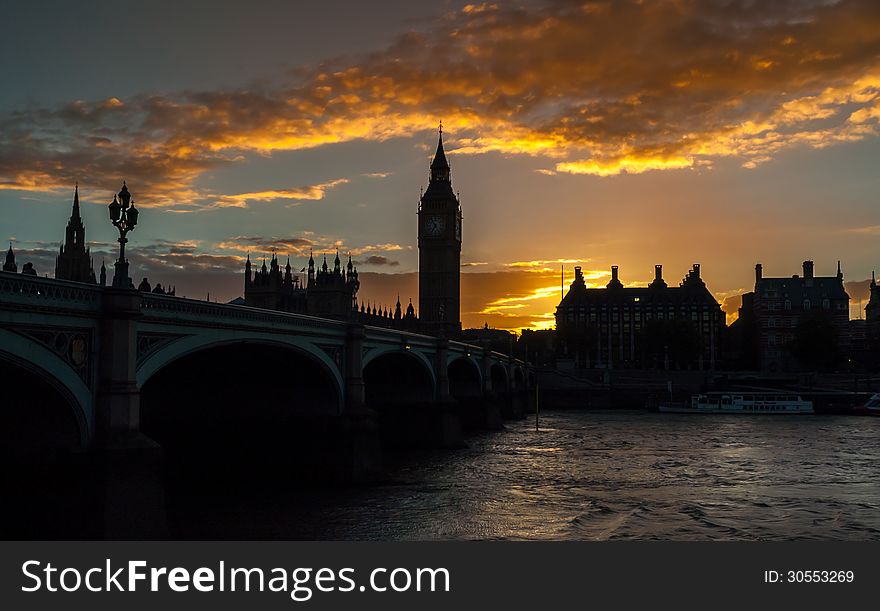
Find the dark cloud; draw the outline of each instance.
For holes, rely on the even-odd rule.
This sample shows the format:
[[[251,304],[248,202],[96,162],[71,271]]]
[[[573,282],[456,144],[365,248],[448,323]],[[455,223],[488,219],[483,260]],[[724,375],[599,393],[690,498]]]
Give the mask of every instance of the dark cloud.
[[[359,265],[384,266],[399,266],[399,261],[390,259],[384,256],[376,255],[372,255],[367,257],[361,261],[356,264]]]
[[[253,251],[265,253],[275,251],[281,253],[308,257],[310,250],[318,248],[317,242],[310,237],[300,236],[280,237],[246,236],[234,236],[215,245],[218,248],[224,250],[233,250],[241,252]]]
[[[732,155],[751,168],[792,145],[821,146],[877,135],[880,114],[880,4],[874,0],[730,2],[688,0],[647,2],[602,0],[593,2],[552,1],[540,6],[492,5],[471,6],[430,22],[425,29],[404,34],[384,50],[353,60],[336,60],[294,73],[293,81],[238,90],[135,96],[122,100],[76,101],[59,108],[26,109],[0,116],[0,187],[43,190],[80,181],[110,186],[127,177],[153,205],[200,208],[224,197],[199,191],[193,184],[203,172],[243,159],[242,153],[302,149],[358,139],[386,139],[427,129],[438,115],[446,118],[458,153],[497,151],[545,156],[552,172],[607,174],[702,165]]]

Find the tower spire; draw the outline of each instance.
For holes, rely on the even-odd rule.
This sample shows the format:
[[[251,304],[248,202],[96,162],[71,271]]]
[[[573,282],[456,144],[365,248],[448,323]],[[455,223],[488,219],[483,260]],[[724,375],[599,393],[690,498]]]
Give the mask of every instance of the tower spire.
[[[440,180],[445,181],[449,181],[450,167],[445,154],[442,137],[442,123],[441,121],[438,136],[438,143],[434,158],[430,166],[431,181],[435,181]]]
[[[92,265],[90,253],[85,238],[85,229],[80,211],[78,185],[76,181],[71,213],[65,231],[65,238],[56,258],[55,275],[56,279],[72,280],[79,282],[93,282],[94,272]]]
[[[3,267],[3,271],[12,272],[17,272],[17,266],[15,260],[12,242],[10,241],[8,250],[6,256],[5,263]]]
[[[72,212],[71,219],[80,219],[80,209],[78,191],[78,180],[75,184],[75,192],[73,202]]]

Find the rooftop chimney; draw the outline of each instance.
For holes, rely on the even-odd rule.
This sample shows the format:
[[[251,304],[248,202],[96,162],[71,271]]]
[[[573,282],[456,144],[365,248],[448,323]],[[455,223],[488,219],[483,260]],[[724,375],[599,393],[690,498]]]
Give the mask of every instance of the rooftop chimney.
[[[579,281],[582,280],[582,270],[581,266],[575,266],[574,271],[575,269],[575,281]]]
[[[812,279],[814,276],[814,264],[812,260],[808,260],[803,262],[803,274],[804,278],[808,279]]]
[[[655,265],[655,281],[659,282],[662,281],[662,265]]]
[[[756,282],[758,282],[762,280],[763,270],[762,264],[758,263],[755,267],[755,276]]]
[[[611,268],[611,274],[612,276],[610,281],[607,285],[607,288],[622,288],[623,284],[619,281],[618,274],[618,266],[614,264]]]

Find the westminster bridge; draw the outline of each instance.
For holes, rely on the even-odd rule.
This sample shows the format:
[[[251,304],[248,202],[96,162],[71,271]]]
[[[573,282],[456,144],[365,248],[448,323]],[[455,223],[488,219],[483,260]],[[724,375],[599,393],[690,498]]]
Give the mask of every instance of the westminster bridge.
[[[535,373],[522,361],[472,345],[429,336],[309,316],[0,272],[0,360],[5,408],[3,449],[10,455],[55,455],[60,450],[92,455],[131,448],[135,455],[146,450],[217,464],[265,462],[305,473],[328,473],[338,479],[366,479],[380,467],[381,444],[389,442],[420,447],[460,444],[461,429],[498,427],[502,417],[524,413]]]

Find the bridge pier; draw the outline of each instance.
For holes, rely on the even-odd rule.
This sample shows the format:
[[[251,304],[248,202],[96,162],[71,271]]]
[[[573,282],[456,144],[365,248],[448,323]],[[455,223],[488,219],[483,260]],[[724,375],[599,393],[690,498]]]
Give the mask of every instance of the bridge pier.
[[[498,394],[498,402],[501,408],[501,414],[506,419],[521,419],[525,416],[525,411],[521,395],[514,391],[503,391]]]
[[[506,410],[503,415],[507,418],[510,418],[514,420],[519,420],[525,417],[528,405],[525,391],[519,390],[513,390],[507,393]]]
[[[494,393],[489,393],[482,396],[473,396],[458,398],[458,412],[461,418],[463,428],[467,430],[485,431],[500,430],[503,426],[501,407]]]
[[[90,465],[98,491],[100,523],[100,537],[109,540],[167,539],[165,492],[162,468],[162,449],[155,441],[140,433],[130,435],[117,437],[111,443],[96,447],[91,454]]]
[[[400,404],[383,408],[381,417],[382,437],[384,443],[391,447],[414,449],[443,448],[458,447],[463,444],[462,425],[458,406],[453,402],[439,403]]]
[[[437,343],[435,362],[435,367],[437,383],[436,398],[440,404],[449,403],[451,399],[449,378],[447,366],[449,351],[449,341],[445,338],[438,338]]]
[[[376,412],[367,407],[365,399],[365,388],[363,376],[363,348],[365,336],[364,326],[360,324],[348,324],[346,332],[346,339],[344,365],[345,385],[345,408],[338,424],[338,434],[335,445],[336,480],[359,482],[368,482],[378,480],[383,472],[382,463],[381,442]]]
[[[142,316],[140,292],[128,289],[106,288],[102,295],[102,314],[98,355],[98,386],[96,396],[96,420],[95,443],[91,451],[93,472],[97,477],[102,518],[100,527],[102,536],[108,539],[137,539],[162,537],[166,529],[164,491],[162,475],[162,449],[157,443],[140,432],[140,393],[136,380],[137,350],[137,321]]]
[[[136,379],[137,351],[137,321],[142,315],[140,293],[135,290],[106,288],[102,296],[102,312],[98,359],[97,419],[95,432],[98,443],[107,444],[112,437],[137,432],[139,428],[139,391]]]

